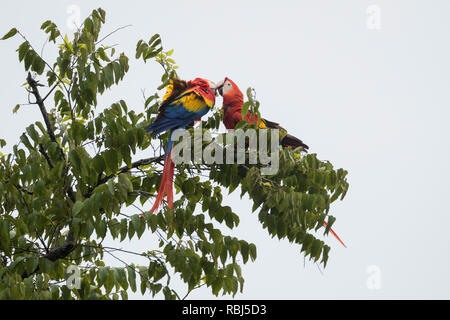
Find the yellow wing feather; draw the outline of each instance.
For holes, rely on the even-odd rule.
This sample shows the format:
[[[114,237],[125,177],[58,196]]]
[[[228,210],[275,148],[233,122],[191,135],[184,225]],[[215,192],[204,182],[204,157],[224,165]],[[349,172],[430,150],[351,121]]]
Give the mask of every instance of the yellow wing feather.
[[[173,83],[174,82],[170,81],[170,84],[165,87],[166,88],[166,92],[164,96],[163,95],[163,100],[164,100],[168,99],[171,94],[173,90]]]
[[[173,104],[180,105],[182,104],[185,108],[192,112],[196,112],[206,107],[211,107],[213,103],[212,101],[206,101],[200,94],[195,91],[191,89],[192,91],[173,101]],[[166,86],[166,92],[164,96],[163,95],[163,100],[166,100],[171,94],[173,90],[173,82]]]
[[[176,104],[181,104],[188,110],[194,112],[196,112],[206,107],[207,107],[207,105],[204,100],[202,96],[199,96],[196,92],[192,92],[192,93],[185,95],[178,99],[173,102]]]

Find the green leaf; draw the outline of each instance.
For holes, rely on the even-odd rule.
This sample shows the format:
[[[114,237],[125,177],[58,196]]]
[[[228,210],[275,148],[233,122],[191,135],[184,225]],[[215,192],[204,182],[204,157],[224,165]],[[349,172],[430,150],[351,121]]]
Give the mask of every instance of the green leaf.
[[[32,69],[34,71],[38,74],[40,75],[44,72],[45,68],[46,65],[44,60],[38,56],[36,55],[35,59],[33,60]]]
[[[128,283],[126,275],[124,268],[114,268],[115,276],[116,279],[120,285],[124,290],[127,290],[128,288]]]
[[[109,191],[111,195],[114,195],[115,191],[114,179],[112,178],[108,180],[107,185]]]
[[[120,230],[120,234],[121,238],[120,241],[123,241],[126,237],[128,233],[128,221],[126,219],[122,219],[120,223],[121,227]]]
[[[160,35],[158,34],[156,34],[152,36],[148,42],[149,45],[151,45],[155,40],[160,39]]]
[[[109,62],[110,60],[106,54],[103,48],[101,46],[97,51],[98,54],[101,59],[105,61]]]
[[[13,28],[1,38],[1,40],[5,40],[12,37],[18,33],[18,30],[15,28]]]
[[[100,267],[98,271],[97,280],[99,286],[101,286],[106,283],[107,280],[109,275],[109,268],[107,267]]]
[[[136,274],[135,269],[131,266],[127,266],[128,277],[128,281],[131,289],[134,293],[135,292],[137,291],[136,284]]]
[[[106,236],[107,228],[106,222],[104,220],[100,220],[100,221],[96,223],[95,228],[96,232],[98,237],[102,239]]]
[[[41,26],[41,30],[44,30],[53,23],[52,22],[51,20],[46,20]]]
[[[50,273],[53,268],[53,262],[46,258],[40,258],[39,261],[39,270],[44,273]]]
[[[256,247],[254,244],[249,244],[249,250],[250,256],[253,262],[255,260],[257,256]]]
[[[84,203],[80,201],[76,201],[73,206],[72,209],[72,215],[74,216],[78,215],[78,214],[82,209],[84,205]]]
[[[117,153],[116,151],[111,149],[112,150],[108,150],[103,153],[103,156],[107,167],[110,171],[112,173],[116,172],[118,169],[118,158]]]
[[[219,292],[223,285],[223,280],[220,278],[216,278],[216,279],[212,284],[212,291],[215,296],[218,296]]]
[[[132,225],[138,236],[138,238],[140,238],[145,230],[145,220],[138,215],[132,215],[131,217],[131,221]]]
[[[34,257],[28,257],[26,261],[25,268],[28,274],[34,273],[37,268],[39,264],[39,259],[40,258],[32,256]]]
[[[19,57],[19,61],[22,62],[28,52],[29,49],[30,51],[30,45],[28,41],[26,41],[22,43],[17,50],[18,52]]]
[[[249,246],[247,242],[242,240],[240,242],[240,251],[243,258],[244,265],[248,260],[249,254]]]
[[[106,166],[104,158],[100,155],[96,155],[92,160],[92,162],[93,166],[97,173],[97,174],[101,174],[106,168]]]
[[[13,112],[14,114],[17,113],[18,109],[19,111],[20,105],[18,104],[14,107]]]
[[[73,167],[79,171],[80,171],[82,162],[76,150],[71,150],[69,153],[69,159],[73,166]]]
[[[250,105],[250,103],[249,102],[245,102],[242,107],[241,111],[241,115],[242,119],[246,119],[245,118],[247,115]]]
[[[39,136],[37,132],[34,127],[34,125],[31,125],[27,127],[26,130],[28,134],[33,140],[34,142],[38,143],[39,141]]]
[[[33,293],[35,289],[34,283],[33,281],[33,277],[28,277],[24,279],[23,282],[25,286],[25,298],[31,298]]]
[[[24,58],[24,66],[26,71],[28,71],[32,65],[34,60],[36,57],[37,56],[34,50],[29,50],[26,54]]]

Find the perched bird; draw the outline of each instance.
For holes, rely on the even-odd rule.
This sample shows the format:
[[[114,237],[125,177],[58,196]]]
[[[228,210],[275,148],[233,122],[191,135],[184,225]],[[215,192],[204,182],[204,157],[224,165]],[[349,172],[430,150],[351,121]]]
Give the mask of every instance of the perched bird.
[[[225,79],[217,83],[216,91],[223,97],[223,104],[222,108],[223,112],[223,117],[222,121],[227,129],[234,129],[239,122],[243,120],[241,112],[244,101],[243,94],[235,83],[230,78],[225,78]],[[281,127],[278,123],[272,122],[266,119],[261,118],[258,124],[259,128],[280,129],[280,143],[283,148],[291,147],[292,148],[296,148],[301,147],[303,151],[308,152],[306,151],[310,148],[299,139],[287,133],[285,129]],[[252,115],[250,110],[244,118],[251,123],[257,123],[258,119],[256,115]],[[336,233],[331,228],[330,231],[337,240],[345,247],[346,246]],[[328,225],[324,222],[325,227]]]
[[[241,112],[244,101],[243,94],[235,83],[230,78],[226,78],[217,84],[217,89],[223,98],[223,123],[227,129],[234,129],[238,122],[243,121]],[[259,123],[259,127],[262,128],[279,129],[281,138],[280,143],[283,147],[289,147],[296,148],[300,147],[306,151],[310,148],[299,139],[287,133],[287,131],[277,123],[261,118]],[[252,123],[256,123],[258,119],[256,115],[252,115],[249,111],[244,119]]]
[[[147,132],[152,132],[153,137],[169,130],[170,132],[165,153],[163,172],[159,189],[153,206],[150,210],[153,214],[162,203],[166,195],[169,209],[173,209],[173,181],[175,164],[171,158],[171,152],[173,144],[172,137],[173,130],[178,129],[183,129],[206,114],[214,105],[215,101],[215,93],[216,85],[211,81],[205,79],[199,78],[189,81],[181,80],[174,78],[166,88],[166,93],[159,108],[159,112],[154,122],[146,128]]]

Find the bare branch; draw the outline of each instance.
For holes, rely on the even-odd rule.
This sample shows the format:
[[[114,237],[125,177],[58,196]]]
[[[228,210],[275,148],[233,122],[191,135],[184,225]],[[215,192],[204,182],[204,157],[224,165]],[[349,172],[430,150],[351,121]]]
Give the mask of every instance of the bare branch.
[[[54,167],[47,153],[43,147],[42,143],[39,143],[39,150],[42,155],[43,155],[47,162],[51,169],[52,168]]]
[[[163,156],[159,156],[155,157],[147,158],[136,161],[131,164],[131,167],[125,166],[121,167],[118,171],[117,173],[106,176],[104,178],[100,179],[97,185],[97,186],[101,184],[105,183],[111,178],[120,174],[121,173],[125,173],[135,168],[157,162],[161,161],[165,157]]]
[[[95,45],[99,44],[100,43],[107,38],[113,34],[117,32],[122,29],[133,26],[130,24],[128,25],[126,25],[118,28],[108,34],[101,39],[96,42]]]
[[[39,107],[45,123],[47,128],[47,131],[50,137],[50,138],[53,142],[57,142],[54,132],[49,119],[48,114],[45,107],[43,99],[41,97],[40,93],[38,89],[38,85],[37,81],[33,79],[30,72],[28,72],[27,81],[30,86],[32,90],[32,94],[34,95],[36,99],[36,103]],[[64,154],[62,154],[63,156],[64,158]]]

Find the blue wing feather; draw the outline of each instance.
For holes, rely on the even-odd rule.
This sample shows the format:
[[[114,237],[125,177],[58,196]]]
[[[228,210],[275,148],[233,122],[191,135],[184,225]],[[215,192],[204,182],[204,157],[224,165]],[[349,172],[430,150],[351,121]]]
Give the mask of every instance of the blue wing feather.
[[[164,113],[151,124],[146,128],[147,132],[152,131],[152,136],[158,135],[164,131],[176,129],[183,128],[191,123],[208,112],[209,108],[206,107],[196,112],[189,111],[180,104],[170,104],[164,111]]]

